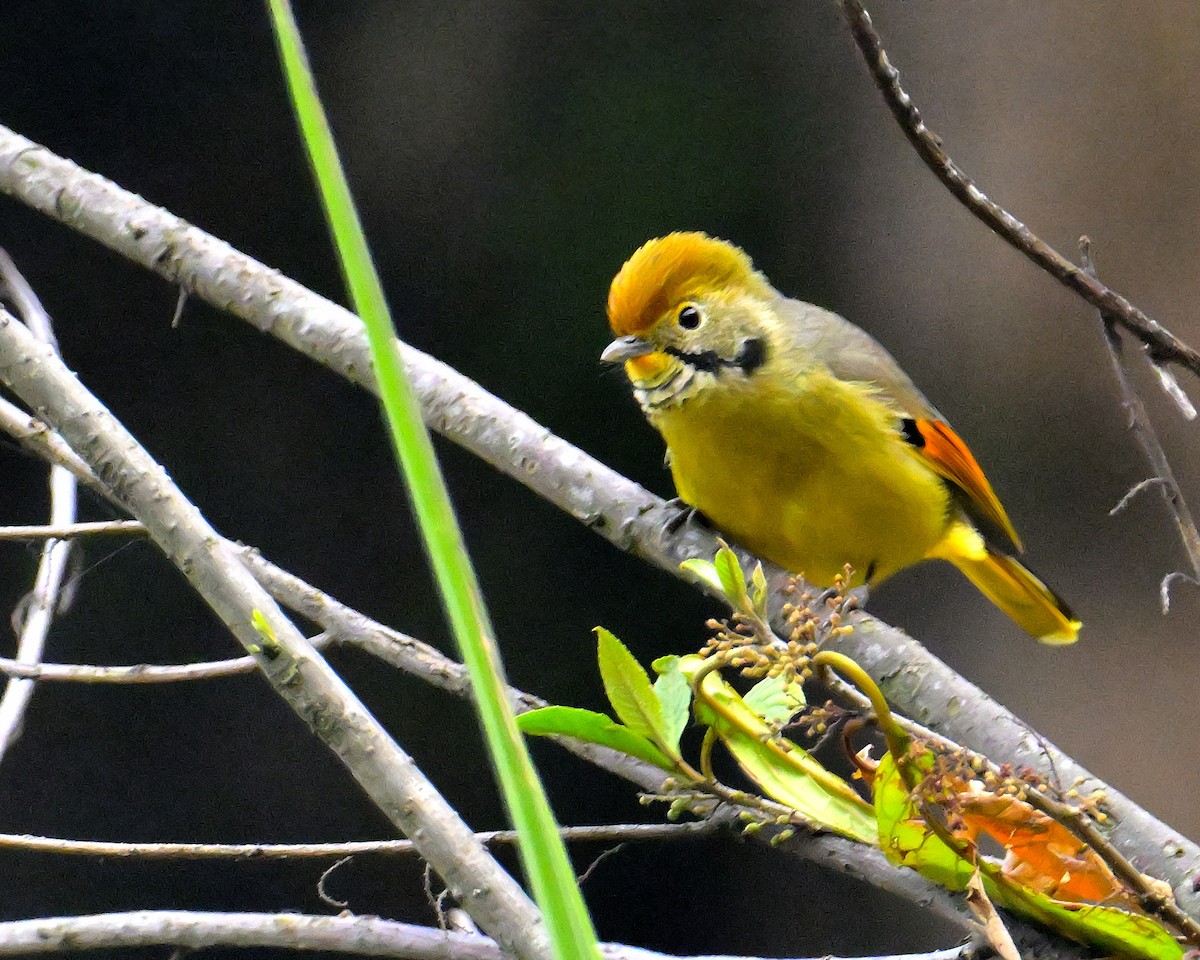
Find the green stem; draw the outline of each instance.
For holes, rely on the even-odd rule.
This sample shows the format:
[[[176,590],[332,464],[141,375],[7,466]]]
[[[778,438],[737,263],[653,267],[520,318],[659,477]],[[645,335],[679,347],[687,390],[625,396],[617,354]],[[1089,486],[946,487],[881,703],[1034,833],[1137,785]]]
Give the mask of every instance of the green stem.
[[[709,727],[706,731],[701,746],[700,757],[701,771],[705,779],[709,782],[716,782],[712,764],[712,755],[714,746],[718,738],[715,729]]]
[[[911,738],[892,714],[890,707],[876,683],[862,667],[849,657],[833,651],[823,650],[813,656],[813,665],[833,670],[856,687],[870,700],[878,724],[885,738],[889,750],[898,766],[904,764]]]

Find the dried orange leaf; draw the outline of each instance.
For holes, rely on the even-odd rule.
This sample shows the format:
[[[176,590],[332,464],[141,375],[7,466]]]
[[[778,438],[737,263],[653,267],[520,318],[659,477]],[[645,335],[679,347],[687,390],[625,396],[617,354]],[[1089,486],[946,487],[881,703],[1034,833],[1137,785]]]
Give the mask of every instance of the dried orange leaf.
[[[1018,798],[987,793],[977,781],[955,799],[967,831],[967,839],[974,839],[981,831],[1003,846],[1007,854],[1003,868],[1004,877],[1059,900],[1133,906],[1135,902],[1102,859],[1082,841],[1061,824]]]

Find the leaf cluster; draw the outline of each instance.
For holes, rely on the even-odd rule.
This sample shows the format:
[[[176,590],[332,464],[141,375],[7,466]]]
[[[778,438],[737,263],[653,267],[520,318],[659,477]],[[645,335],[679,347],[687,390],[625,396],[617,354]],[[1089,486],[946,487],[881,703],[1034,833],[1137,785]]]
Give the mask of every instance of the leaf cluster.
[[[1017,956],[996,906],[1109,954],[1149,960],[1181,960],[1186,930],[1171,930],[1148,910],[1145,895],[1118,876],[1105,856],[1067,824],[1029,802],[1049,786],[993,768],[984,757],[911,736],[865,671],[847,657],[820,648],[831,631],[848,631],[843,614],[854,601],[841,584],[817,598],[793,583],[799,601],[785,609],[791,637],[779,638],[767,623],[768,585],[758,566],[747,580],[734,553],[723,545],[713,561],[692,559],[683,568],[724,596],[734,612],[730,621],[709,621],[716,633],[700,654],[662,657],[653,663],[654,681],[617,637],[597,627],[599,671],[615,717],[567,706],[549,706],[518,718],[526,734],[577,737],[636,757],[668,773],[663,795],[677,813],[710,814],[720,802],[737,805],[746,831],[770,829],[775,840],[789,836],[798,828],[832,832],[881,849],[892,863],[910,868],[950,890],[964,893],[992,946],[1005,958]],[[883,735],[888,749],[876,764],[868,749],[851,756],[870,799],[783,732],[803,725],[821,732],[826,718],[854,716],[846,731],[873,723]],[[832,704],[810,708],[801,682],[832,675],[856,688],[871,703],[871,713],[855,715]],[[745,791],[720,782],[713,773],[712,752],[719,743],[756,788]],[[705,730],[696,763],[683,754],[681,739],[690,718]],[[732,670],[756,682],[741,694],[722,672]],[[1098,824],[1103,816],[1085,803],[1071,811]],[[985,855],[980,847],[988,841],[1004,849],[1002,860]]]

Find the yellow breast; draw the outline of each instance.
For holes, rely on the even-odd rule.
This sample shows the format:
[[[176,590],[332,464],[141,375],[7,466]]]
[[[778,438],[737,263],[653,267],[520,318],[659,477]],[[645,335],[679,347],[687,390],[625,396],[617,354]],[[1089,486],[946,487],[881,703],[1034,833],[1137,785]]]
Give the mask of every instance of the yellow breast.
[[[845,382],[821,368],[786,378],[753,377],[739,383],[719,382],[678,406],[661,410],[652,418],[667,442],[672,473],[680,497],[709,517],[717,528],[756,552],[815,583],[827,586],[847,562],[854,566],[858,583],[869,573],[874,583],[921,559],[944,537],[954,515],[946,486],[896,431],[897,414],[866,384]]]

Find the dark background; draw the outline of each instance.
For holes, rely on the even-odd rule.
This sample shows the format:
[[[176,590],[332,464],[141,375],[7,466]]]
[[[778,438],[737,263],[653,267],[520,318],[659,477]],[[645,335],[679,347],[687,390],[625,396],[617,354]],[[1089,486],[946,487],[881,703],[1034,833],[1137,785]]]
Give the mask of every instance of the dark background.
[[[637,244],[671,229],[703,229],[743,244],[778,287],[843,312],[881,339],[974,448],[1030,547],[1031,563],[1069,599],[1088,626],[1076,648],[1038,648],[946,566],[907,571],[874,596],[873,610],[914,635],[1096,772],[1187,834],[1197,837],[1195,590],[1178,586],[1169,618],[1158,613],[1158,581],[1181,562],[1171,528],[1153,494],[1116,519],[1107,512],[1147,472],[1124,426],[1093,313],[988,233],[932,179],[892,124],[832,3],[567,4],[448,0],[423,3],[300,3],[297,11],[401,334],[623,472],[667,496],[660,445],[613,372],[600,369],[607,281]],[[313,364],[194,300],[173,331],[174,289],[17,204],[0,199],[0,237],[51,310],[66,360],[156,455],[215,525],[365,612],[450,649],[372,401]],[[928,121],[981,186],[1069,256],[1086,231],[1105,279],[1190,341],[1199,340],[1200,96],[1200,6],[1170,2],[879,2],[875,18]],[[265,15],[258,2],[80,3],[7,2],[0,18],[0,122],[159,203],[322,293],[342,300],[339,280],[281,84]],[[386,837],[391,832],[343,771],[256,677],[166,687],[88,688],[46,685],[36,691],[23,739],[0,765],[0,830],[105,839],[271,841]],[[439,447],[515,682],[557,701],[601,708],[590,627],[604,623],[644,658],[698,647],[715,604],[617,550],[444,442]],[[705,840],[626,849],[600,866],[585,887],[603,937],[676,951],[778,954],[882,952],[943,946],[948,939],[905,905],[862,899],[862,888],[746,844]],[[0,853],[4,918],[152,907],[320,911],[317,863],[141,864]],[[77,604],[52,632],[49,659],[92,663],[178,662],[234,655],[234,643],[150,545],[87,544]],[[469,711],[364,657],[340,653],[336,665],[475,827],[504,823]],[[539,744],[557,814],[567,824],[646,818],[629,789]],[[418,865],[359,857],[328,884],[357,911],[428,922]],[[2,443],[3,523],[35,523],[46,518],[45,470]],[[1139,374],[1186,491],[1196,492],[1195,433]],[[0,546],[0,606],[11,609],[33,581],[36,548]],[[86,497],[87,518],[110,514]],[[600,851],[579,849],[581,869]]]

